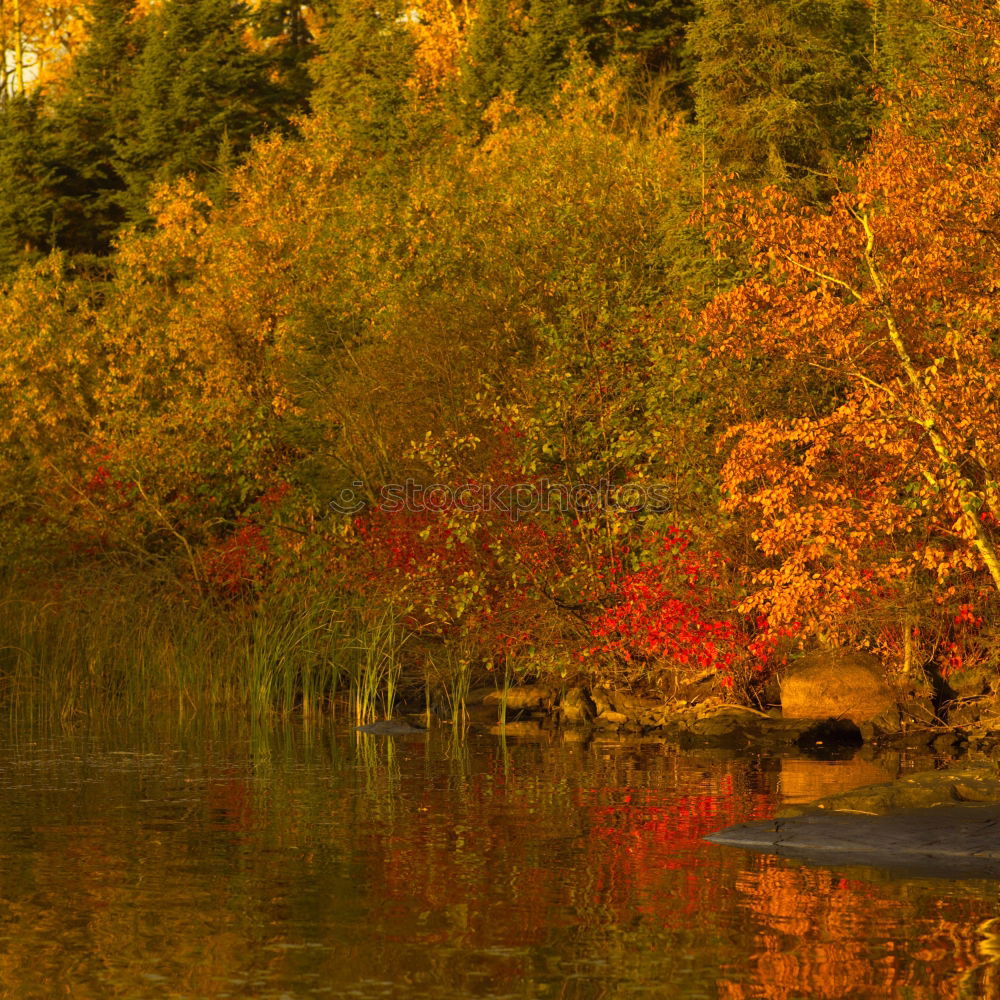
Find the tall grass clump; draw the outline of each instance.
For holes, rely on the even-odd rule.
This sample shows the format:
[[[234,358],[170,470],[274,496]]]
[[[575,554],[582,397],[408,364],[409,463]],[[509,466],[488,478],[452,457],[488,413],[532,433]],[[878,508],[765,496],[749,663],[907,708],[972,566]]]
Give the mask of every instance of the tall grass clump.
[[[353,716],[358,726],[376,720],[380,711],[388,719],[393,713],[398,695],[402,669],[402,655],[406,637],[398,622],[395,610],[391,605],[356,606],[351,616],[353,638],[346,648],[342,664],[348,687],[348,696]]]
[[[340,668],[340,655],[345,646],[345,620],[340,609],[327,598],[316,598],[302,602],[290,599],[289,595],[278,595],[248,619],[244,641],[247,669],[247,694],[253,714],[260,716],[274,711],[286,715],[297,709],[307,716],[330,706],[336,695]]]
[[[225,605],[201,596],[164,593],[133,578],[120,579],[109,576],[98,583],[73,580],[42,593],[7,581],[0,585],[0,708],[25,719],[175,713],[181,716],[202,712],[248,712],[256,717],[300,711],[307,715],[330,708],[336,695],[342,660],[351,640],[344,615],[331,598],[284,593],[252,606]],[[391,702],[398,672],[389,676]]]

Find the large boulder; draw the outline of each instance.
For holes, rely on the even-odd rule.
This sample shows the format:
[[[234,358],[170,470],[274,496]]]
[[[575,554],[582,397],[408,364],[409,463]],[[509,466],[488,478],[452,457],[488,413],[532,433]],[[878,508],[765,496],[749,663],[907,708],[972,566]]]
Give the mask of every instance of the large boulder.
[[[801,658],[781,681],[781,705],[783,715],[788,718],[847,719],[858,724],[884,716],[896,709],[896,696],[885,680],[883,670],[878,660],[872,655],[848,649],[814,651]]]
[[[797,858],[823,866],[862,865],[907,871],[921,876],[1000,879],[1000,806],[955,803],[951,805],[914,808],[898,813],[880,814],[814,811],[792,818],[748,822],[727,828],[706,838],[714,843]]]

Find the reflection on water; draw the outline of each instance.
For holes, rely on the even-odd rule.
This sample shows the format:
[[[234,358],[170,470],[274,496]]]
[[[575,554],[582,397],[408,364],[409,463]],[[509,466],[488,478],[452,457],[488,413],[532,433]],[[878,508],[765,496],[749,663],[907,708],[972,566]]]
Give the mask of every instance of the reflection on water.
[[[730,823],[770,814],[783,794],[794,798],[893,776],[906,760],[819,763],[675,749],[657,742],[481,736],[457,744],[448,733],[388,740],[323,726],[268,731],[158,729],[40,737],[8,730],[0,742],[0,998],[547,997],[920,998],[998,996],[1000,941],[998,887],[988,883],[905,880],[870,870],[812,868],[704,843],[701,836]]]
[[[871,785],[891,782],[899,772],[900,755],[896,753],[886,753],[875,759],[860,754],[850,759],[828,761],[800,758],[785,759],[781,763],[778,789],[784,804],[804,804],[819,798]]]

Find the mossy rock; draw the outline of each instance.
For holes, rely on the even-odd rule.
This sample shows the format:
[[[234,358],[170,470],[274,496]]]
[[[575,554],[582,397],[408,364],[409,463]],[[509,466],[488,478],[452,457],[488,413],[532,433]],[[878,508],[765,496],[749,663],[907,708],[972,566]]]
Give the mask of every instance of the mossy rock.
[[[986,731],[1000,729],[1000,697],[996,691],[982,696],[953,701],[945,705],[945,711],[949,725]]]
[[[482,704],[498,707],[505,705],[509,711],[530,710],[550,710],[555,700],[555,691],[550,687],[538,685],[511,686],[506,691],[498,689],[488,693],[483,699]]]
[[[796,858],[821,865],[863,865],[907,871],[917,874],[953,878],[1000,878],[1000,805],[955,803],[949,807],[933,806],[880,815],[816,811],[794,817],[738,824],[705,838],[714,843]]]
[[[979,665],[971,668],[955,671],[949,674],[947,678],[947,686],[959,699],[980,697],[994,690],[997,682],[997,671],[995,667]]]
[[[566,691],[559,702],[560,722],[564,725],[586,725],[592,722],[597,713],[595,704],[585,689],[581,687],[573,687]]]

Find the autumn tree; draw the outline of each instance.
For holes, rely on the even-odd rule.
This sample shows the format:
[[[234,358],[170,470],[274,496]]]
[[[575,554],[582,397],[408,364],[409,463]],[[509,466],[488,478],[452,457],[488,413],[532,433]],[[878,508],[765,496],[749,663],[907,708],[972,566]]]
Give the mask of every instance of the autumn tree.
[[[64,77],[65,68],[70,65],[85,34],[80,5],[72,0],[8,0],[0,9],[0,49],[4,57],[0,64],[0,93],[9,95],[26,93],[41,86],[60,85]]]
[[[995,605],[1000,584],[996,526],[1000,517],[1000,428],[995,299],[1000,193],[996,167],[1000,125],[991,95],[996,85],[998,29],[994,14],[978,9],[957,19],[952,46],[938,76],[937,112],[917,127],[898,106],[829,208],[815,209],[771,188],[762,199],[741,199],[720,215],[719,239],[749,242],[750,276],[703,312],[702,329],[722,353],[755,358],[758,366],[789,365],[819,373],[828,386],[825,394],[791,401],[791,416],[771,413],[734,428],[723,482],[729,510],[746,520],[762,558],[746,605],[829,637],[864,629],[879,602],[905,604],[908,595]],[[972,75],[959,84],[958,66],[977,68]]]

